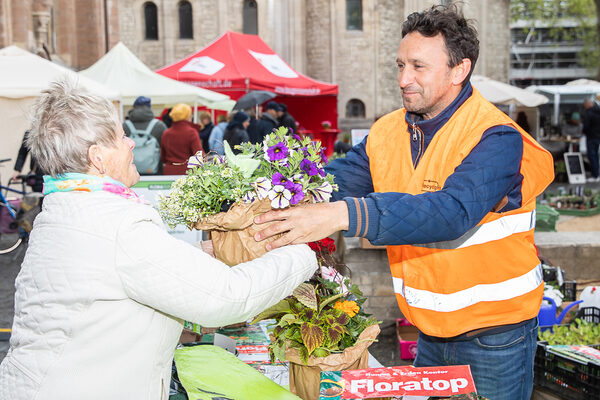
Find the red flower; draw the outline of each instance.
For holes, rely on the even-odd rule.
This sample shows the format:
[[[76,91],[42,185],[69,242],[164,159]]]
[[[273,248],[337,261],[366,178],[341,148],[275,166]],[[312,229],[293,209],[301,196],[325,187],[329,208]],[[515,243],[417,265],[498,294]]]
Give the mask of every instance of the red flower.
[[[330,253],[334,253],[336,249],[334,240],[330,238],[324,238],[324,239],[317,241],[308,243],[309,247],[314,251],[318,253],[325,249]]]

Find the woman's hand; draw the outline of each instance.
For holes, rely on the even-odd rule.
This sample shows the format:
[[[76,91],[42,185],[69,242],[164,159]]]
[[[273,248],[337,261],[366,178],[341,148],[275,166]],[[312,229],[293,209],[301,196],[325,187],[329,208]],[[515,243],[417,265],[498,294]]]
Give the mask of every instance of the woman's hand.
[[[201,241],[201,247],[204,252],[208,254],[214,258],[215,257],[214,252],[214,250],[212,240]]]

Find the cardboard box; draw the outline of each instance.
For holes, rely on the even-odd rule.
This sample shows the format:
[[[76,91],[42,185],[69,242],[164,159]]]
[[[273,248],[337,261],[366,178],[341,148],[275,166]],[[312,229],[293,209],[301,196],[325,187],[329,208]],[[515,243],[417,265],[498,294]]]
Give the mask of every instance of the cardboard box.
[[[366,238],[359,238],[359,243],[361,248],[364,249],[381,249],[385,250],[386,248],[386,246],[375,246],[370,243]]]
[[[407,320],[403,318],[396,318],[396,331],[399,344],[399,350],[401,359],[406,360],[414,359],[416,357],[417,349],[418,329],[414,326]]]

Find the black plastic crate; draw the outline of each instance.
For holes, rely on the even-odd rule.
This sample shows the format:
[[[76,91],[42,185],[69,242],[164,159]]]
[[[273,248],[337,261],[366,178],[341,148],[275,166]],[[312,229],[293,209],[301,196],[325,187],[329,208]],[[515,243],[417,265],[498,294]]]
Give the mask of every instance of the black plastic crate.
[[[562,398],[566,400],[583,400],[596,399],[600,398],[600,367],[590,362],[584,364],[583,362],[570,359],[570,358],[549,352],[546,348],[547,342],[538,342],[534,364],[534,381],[536,385],[546,388],[556,393]],[[600,345],[594,345],[595,348],[600,348]]]
[[[560,289],[562,293],[564,296],[563,301],[569,302],[576,301],[577,287],[577,282],[575,281],[565,281],[561,287]]]
[[[584,307],[579,309],[576,315],[576,318],[579,318],[585,321],[595,323],[600,323],[600,309],[595,307]]]

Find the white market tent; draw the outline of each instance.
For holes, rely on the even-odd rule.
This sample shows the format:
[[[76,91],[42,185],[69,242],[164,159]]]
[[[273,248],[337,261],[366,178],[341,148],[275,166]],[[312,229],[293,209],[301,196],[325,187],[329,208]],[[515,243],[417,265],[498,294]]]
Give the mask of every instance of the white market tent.
[[[581,84],[581,81],[577,82],[574,81],[564,85],[553,85],[529,86],[526,90],[542,94],[548,97],[553,104],[553,114],[552,125],[559,125],[559,112],[560,104],[581,104],[587,98],[592,98],[600,93],[600,85],[593,81]]]
[[[104,96],[115,102],[120,101],[120,96],[118,92],[90,79],[80,76],[75,72],[15,46],[10,46],[0,50],[0,102],[0,114],[2,118],[3,129],[0,133],[0,159],[12,158],[11,162],[5,163],[0,169],[3,183],[7,183],[12,173],[15,159],[25,130],[29,128],[32,111],[31,106],[44,89],[48,88],[51,82],[66,76],[76,81],[91,92]],[[23,172],[29,172],[26,165]]]
[[[482,96],[492,103],[501,106],[507,106],[509,114],[513,119],[516,113],[520,112],[524,112],[530,124],[531,135],[537,139],[539,127],[539,106],[548,102],[547,97],[498,81],[483,76],[473,75],[471,78],[472,85],[481,92]]]
[[[137,97],[142,95],[150,98],[153,105],[171,106],[177,103],[199,104],[211,108],[230,111],[235,103],[229,96],[219,93],[180,82],[155,73],[133,54],[123,43],[119,42],[107,53],[91,67],[79,72],[80,75],[93,79],[119,91],[123,100],[123,105],[132,105]]]

